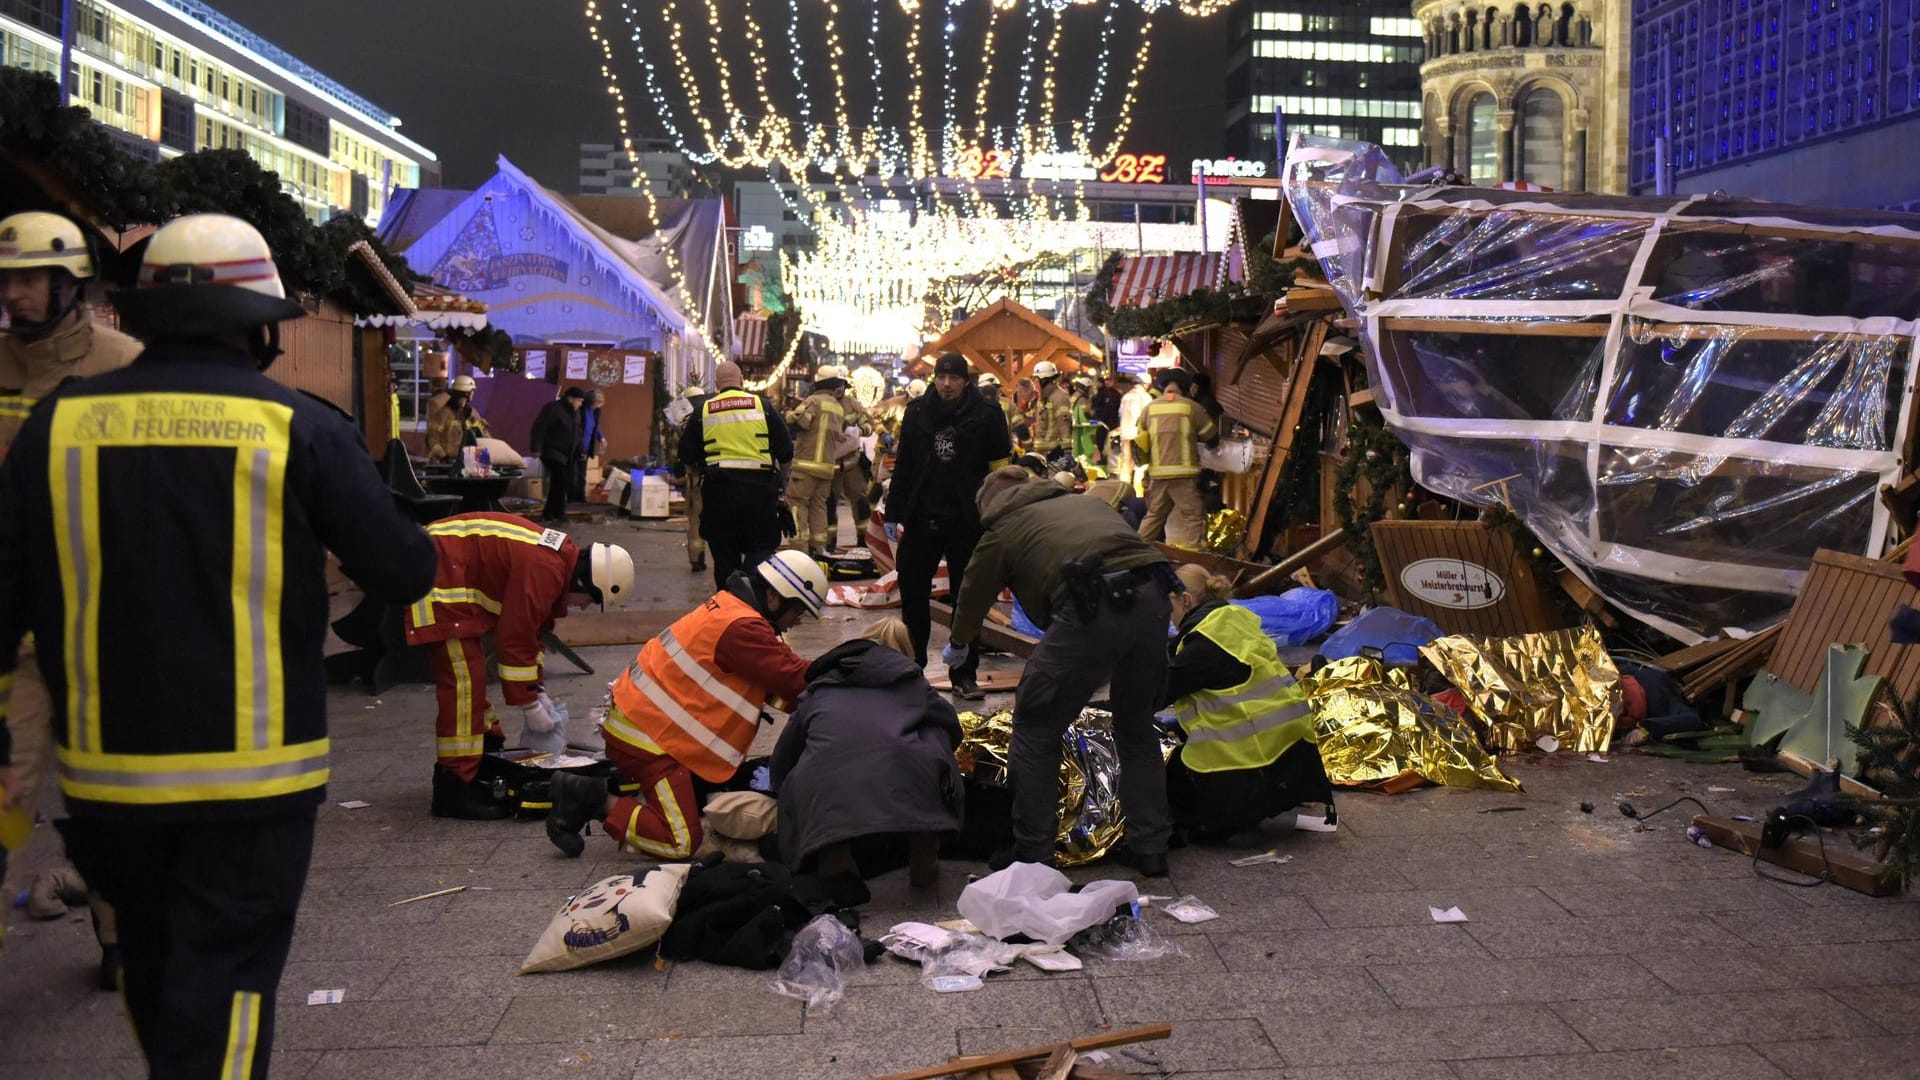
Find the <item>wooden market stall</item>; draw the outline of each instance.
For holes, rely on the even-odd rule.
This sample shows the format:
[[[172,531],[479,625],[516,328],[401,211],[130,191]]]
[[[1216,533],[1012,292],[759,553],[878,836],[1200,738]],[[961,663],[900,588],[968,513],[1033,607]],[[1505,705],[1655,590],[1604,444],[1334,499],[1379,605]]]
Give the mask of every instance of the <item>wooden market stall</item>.
[[[932,359],[948,351],[961,353],[975,371],[994,373],[1009,387],[1041,361],[1051,361],[1067,374],[1098,363],[1102,354],[1098,347],[1009,298],[1003,297],[949,329],[944,335],[924,348],[920,357],[930,371]]]

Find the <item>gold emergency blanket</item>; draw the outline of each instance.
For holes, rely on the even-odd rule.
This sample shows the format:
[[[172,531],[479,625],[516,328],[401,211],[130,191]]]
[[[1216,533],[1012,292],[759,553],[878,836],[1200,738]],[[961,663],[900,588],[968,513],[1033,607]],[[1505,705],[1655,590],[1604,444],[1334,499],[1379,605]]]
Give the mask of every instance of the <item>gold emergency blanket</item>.
[[[1209,515],[1204,542],[1205,551],[1223,555],[1231,555],[1240,545],[1246,534],[1248,522],[1246,516],[1238,510],[1226,508]]]
[[[1118,795],[1118,761],[1111,728],[1111,714],[1102,709],[1086,708],[1064,734],[1060,772],[1059,823],[1055,859],[1059,867],[1079,866],[1102,858],[1124,835],[1125,819]],[[958,714],[963,736],[954,754],[963,774],[978,782],[1004,787],[1008,781],[1007,765],[1012,731],[1012,713],[1004,711],[985,716],[970,711]],[[1175,733],[1162,730],[1162,758],[1170,757],[1179,744]]]
[[[1301,682],[1314,708],[1320,753],[1329,779],[1335,784],[1364,785],[1389,781],[1410,771],[1436,784],[1457,787],[1483,787],[1518,792],[1521,784],[1502,773],[1492,755],[1480,746],[1470,725],[1450,708],[1413,689],[1406,668],[1388,668],[1376,658],[1357,656],[1333,661]]]
[[[1444,637],[1421,648],[1422,655],[1465,695],[1475,717],[1489,729],[1491,742],[1501,750],[1534,749],[1541,736],[1553,736],[1562,748],[1583,752],[1605,751],[1612,736],[1614,717],[1622,699],[1620,676],[1595,628],[1589,627],[1500,638]]]

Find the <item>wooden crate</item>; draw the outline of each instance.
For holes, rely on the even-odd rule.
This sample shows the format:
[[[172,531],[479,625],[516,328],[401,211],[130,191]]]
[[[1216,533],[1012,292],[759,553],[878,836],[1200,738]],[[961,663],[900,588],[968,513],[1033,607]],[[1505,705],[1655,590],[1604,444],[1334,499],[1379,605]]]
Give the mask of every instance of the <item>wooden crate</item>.
[[[1914,588],[1906,581],[1899,564],[1823,549],[1818,551],[1767,665],[1768,671],[1802,690],[1813,693],[1825,665],[1829,647],[1835,644],[1859,644],[1869,652],[1865,673],[1883,676],[1901,702],[1909,701],[1920,688],[1920,648],[1892,643],[1887,621],[1902,606],[1914,603]]]
[[[1374,524],[1371,533],[1386,578],[1389,601],[1398,608],[1433,620],[1444,632],[1494,637],[1562,629],[1575,624],[1575,617],[1553,601],[1552,583],[1537,580],[1529,559],[1515,549],[1509,532],[1474,521],[1450,522],[1384,520]]]

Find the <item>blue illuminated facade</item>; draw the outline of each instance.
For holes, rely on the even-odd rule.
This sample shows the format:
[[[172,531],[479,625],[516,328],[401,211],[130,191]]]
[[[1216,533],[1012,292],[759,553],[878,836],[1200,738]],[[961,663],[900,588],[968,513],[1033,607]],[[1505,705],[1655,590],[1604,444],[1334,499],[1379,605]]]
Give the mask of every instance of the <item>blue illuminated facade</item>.
[[[1648,195],[1656,190],[1656,139],[1667,136],[1667,170],[1676,194],[1716,191],[1807,204],[1862,207],[1909,207],[1920,202],[1920,174],[1910,161],[1920,136],[1920,0],[1633,0],[1630,158],[1631,191]]]

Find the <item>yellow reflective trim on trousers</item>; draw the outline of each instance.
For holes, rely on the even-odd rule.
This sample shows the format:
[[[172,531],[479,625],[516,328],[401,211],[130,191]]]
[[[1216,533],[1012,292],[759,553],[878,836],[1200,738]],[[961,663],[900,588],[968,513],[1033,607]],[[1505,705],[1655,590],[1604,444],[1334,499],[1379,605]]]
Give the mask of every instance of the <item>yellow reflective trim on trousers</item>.
[[[67,695],[67,745],[84,752],[101,748],[98,667],[98,593],[101,576],[101,554],[98,542],[97,451],[92,447],[54,445],[49,451],[49,480],[56,534],[55,538],[62,588],[62,643]],[[65,402],[56,413],[56,425],[60,421]]]
[[[539,664],[532,666],[519,666],[500,664],[498,668],[499,675],[502,681],[520,682],[540,682],[542,669]]]
[[[635,725],[616,707],[611,707],[603,724],[605,733],[619,741],[656,755],[664,755],[665,751],[641,729]]]
[[[258,1039],[261,994],[236,990],[231,1009],[226,1051],[219,1076],[221,1080],[247,1080],[251,1076]]]
[[[669,781],[664,778],[656,783],[653,793],[656,805],[666,819],[674,839],[671,844],[650,840],[637,834],[637,820],[640,812],[637,808],[629,818],[626,837],[627,845],[641,852],[658,858],[683,859],[692,856],[691,835]]]
[[[448,737],[440,737],[436,739],[436,756],[440,758],[452,758],[478,756],[484,753],[484,735],[477,734]]]
[[[471,678],[467,663],[464,647],[459,639],[450,639],[445,643],[450,659],[455,683],[456,707],[456,728],[461,734],[473,732],[471,702]]]

